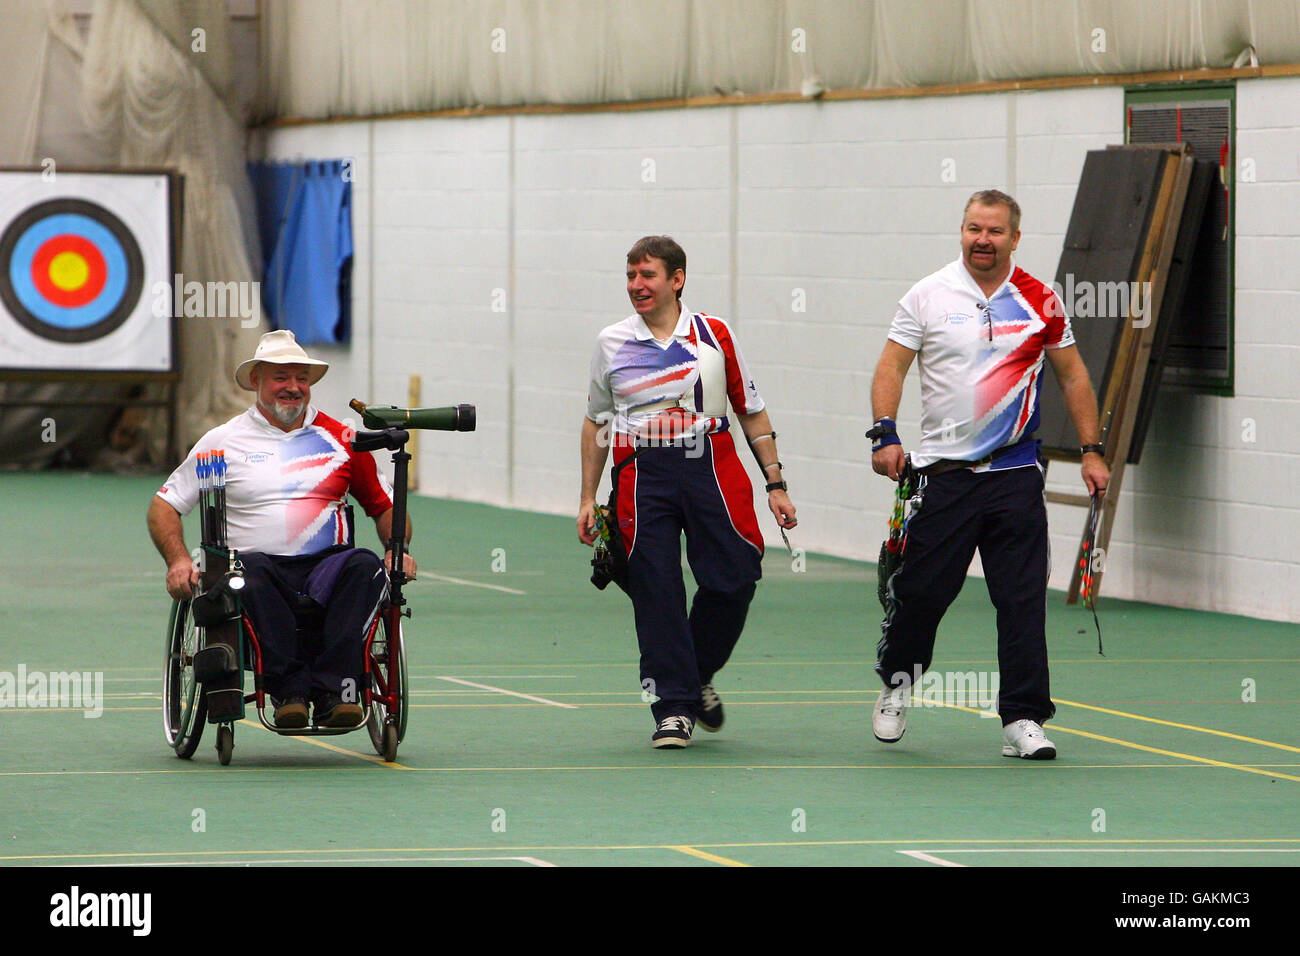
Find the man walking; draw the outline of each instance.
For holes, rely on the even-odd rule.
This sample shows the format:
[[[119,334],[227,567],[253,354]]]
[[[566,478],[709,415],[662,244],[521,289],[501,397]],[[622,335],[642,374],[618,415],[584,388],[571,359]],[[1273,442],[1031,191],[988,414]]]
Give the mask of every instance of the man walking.
[[[902,298],[872,383],[872,468],[895,481],[906,464],[895,421],[906,370],[919,357],[922,393],[921,442],[910,463],[925,479],[921,506],[910,520],[902,563],[886,584],[888,595],[876,670],[885,684],[874,709],[872,725],[876,739],[893,744],[903,736],[910,688],[930,664],[938,623],[960,590],[975,550],[979,549],[991,599],[997,610],[1000,687],[998,706],[1004,729],[1003,755],[1053,760],[1057,750],[1041,727],[1056,712],[1050,696],[1045,625],[1049,555],[1039,442],[1034,439],[1044,359],[1051,361],[1081,443],[1083,480],[1090,494],[1104,493],[1109,477],[1099,436],[1096,398],[1062,304],[1051,288],[1016,266],[1012,255],[1019,242],[1020,207],[1011,196],[996,190],[983,190],[970,197],[963,215],[960,258],[920,281]]]

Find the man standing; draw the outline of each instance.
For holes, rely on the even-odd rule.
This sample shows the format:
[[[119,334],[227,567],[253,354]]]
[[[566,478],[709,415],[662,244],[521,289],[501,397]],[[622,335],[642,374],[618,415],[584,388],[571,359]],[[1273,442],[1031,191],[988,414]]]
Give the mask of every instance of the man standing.
[[[925,479],[921,506],[909,521],[902,563],[890,579],[876,669],[885,684],[873,712],[873,733],[881,742],[894,743],[904,734],[909,690],[931,662],[937,626],[961,588],[976,547],[980,552],[990,596],[997,610],[1000,687],[998,706],[1004,729],[1003,755],[1052,760],[1057,754],[1041,725],[1056,713],[1050,695],[1045,633],[1046,595],[1049,561],[1042,467],[1033,434],[1039,422],[1038,399],[1045,355],[1056,373],[1081,444],[1083,480],[1090,494],[1103,493],[1110,478],[1100,442],[1095,395],[1062,304],[1051,288],[1015,266],[1012,254],[1019,242],[1020,207],[1010,195],[987,189],[971,196],[963,215],[960,258],[918,282],[901,300],[873,380],[872,470],[896,481],[906,463],[894,420],[906,371],[919,355],[922,393],[921,442],[910,463]]]
[[[147,516],[150,535],[167,564],[166,591],[177,600],[190,599],[199,577],[183,540],[181,516],[190,513],[200,498],[194,463],[198,454],[222,448],[227,463],[226,496],[229,546],[239,552],[247,583],[239,595],[261,643],[267,688],[276,703],[275,724],[298,729],[308,724],[308,704],[313,703],[315,724],[333,727],[357,726],[361,721],[360,688],[364,629],[388,589],[384,569],[375,553],[352,547],[344,508],[349,491],[375,521],[380,540],[387,543],[392,535],[392,489],[370,453],[354,452],[348,429],[310,404],[311,388],[327,371],[328,363],[310,358],[288,330],[264,334],[254,356],[234,372],[238,385],[257,394],[255,406],[205,434],[152,500]],[[310,661],[296,645],[293,606],[301,594],[317,595],[325,609],[322,648]],[[404,567],[408,578],[415,578],[415,563],[407,554]],[[412,535],[408,517],[405,540]]]
[[[782,529],[796,527],[795,509],[786,491],[771,423],[729,325],[719,318],[692,312],[680,302],[686,267],[685,251],[668,236],[649,236],[638,241],[627,254],[627,291],[636,314],[602,330],[592,359],[587,412],[581,431],[582,483],[577,527],[579,539],[590,546],[595,538],[596,493],[611,443],[617,484],[617,526],[628,552],[626,589],[632,601],[641,656],[642,688],[657,699],[650,705],[656,725],[651,744],[658,749],[687,747],[696,721],[709,732],[721,730],[724,710],[711,682],[727,661],[742,631],[761,571],[763,547],[746,470],[735,453],[727,410],[729,402],[765,476],[769,507]],[[681,566],[680,537],[686,531],[687,556],[698,587],[688,616]]]

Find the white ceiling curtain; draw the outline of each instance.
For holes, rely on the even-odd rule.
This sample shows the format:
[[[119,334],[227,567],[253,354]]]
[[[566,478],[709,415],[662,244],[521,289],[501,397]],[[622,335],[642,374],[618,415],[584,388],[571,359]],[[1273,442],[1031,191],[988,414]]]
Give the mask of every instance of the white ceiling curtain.
[[[1059,76],[1227,67],[1248,43],[1264,64],[1300,62],[1300,5],[1293,0],[943,0],[662,0],[652,6],[633,0],[263,0],[261,79],[258,111],[263,118],[361,116],[458,108],[598,103],[735,93],[797,92],[805,77],[818,76],[827,89],[861,89]]]
[[[49,14],[44,0],[23,0],[5,6],[3,27],[0,31],[0,63],[5,64],[5,80],[0,85],[0,150],[0,165],[24,165],[33,162],[49,38]]]
[[[111,165],[164,167],[177,170],[185,177],[182,255],[179,265],[185,282],[252,282],[260,272],[249,182],[245,169],[245,128],[230,103],[233,71],[225,0],[98,0],[92,15],[82,75],[84,105],[89,126],[112,149]],[[178,431],[185,448],[210,428],[249,407],[249,396],[233,380],[233,368],[253,353],[262,330],[259,304],[251,321],[235,316],[178,319],[182,384],[179,390]],[[150,431],[161,438],[163,428]]]

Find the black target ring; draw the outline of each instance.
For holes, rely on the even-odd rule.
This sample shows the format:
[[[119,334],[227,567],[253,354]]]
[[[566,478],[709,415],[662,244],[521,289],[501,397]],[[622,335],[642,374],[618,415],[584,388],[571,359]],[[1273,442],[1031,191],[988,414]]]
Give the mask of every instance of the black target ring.
[[[23,211],[0,233],[0,299],[17,322],[33,334],[47,340],[68,344],[89,342],[111,334],[128,320],[139,302],[144,284],[143,256],[133,234],[117,215],[96,203],[82,199],[66,198],[43,201]],[[40,263],[58,254],[70,255],[72,282],[100,283],[101,288],[90,301],[71,308],[51,299],[48,276],[38,275]],[[53,290],[76,297],[78,288]],[[91,249],[90,256],[79,256],[77,250]],[[103,276],[98,275],[96,263],[103,266]]]

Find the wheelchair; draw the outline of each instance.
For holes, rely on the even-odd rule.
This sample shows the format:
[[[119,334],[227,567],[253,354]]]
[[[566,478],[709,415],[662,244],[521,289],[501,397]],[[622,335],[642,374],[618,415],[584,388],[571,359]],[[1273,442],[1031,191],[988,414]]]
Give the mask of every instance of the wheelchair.
[[[388,543],[393,555],[387,593],[364,630],[363,676],[358,696],[363,708],[362,720],[356,727],[278,727],[267,717],[260,642],[251,621],[239,606],[238,593],[244,584],[238,552],[225,546],[224,525],[224,498],[214,497],[219,504],[202,509],[203,543],[194,553],[201,577],[192,599],[174,600],[166,630],[163,693],[163,721],[165,738],[178,757],[189,760],[197,750],[207,723],[216,724],[216,748],[221,765],[232,762],[235,723],[244,718],[245,705],[254,704],[261,725],[281,736],[331,736],[366,729],[377,753],[387,762],[394,762],[407,728],[409,690],[402,619],[411,615],[403,597],[407,483],[410,455],[404,448],[409,433],[392,425],[378,431],[357,433],[352,446],[360,452],[386,448],[393,451],[394,473],[393,539]],[[317,640],[325,609],[302,594],[294,611],[300,645],[309,650],[314,636]],[[244,672],[253,673],[253,692],[244,693]],[[345,508],[351,530],[351,508]]]

